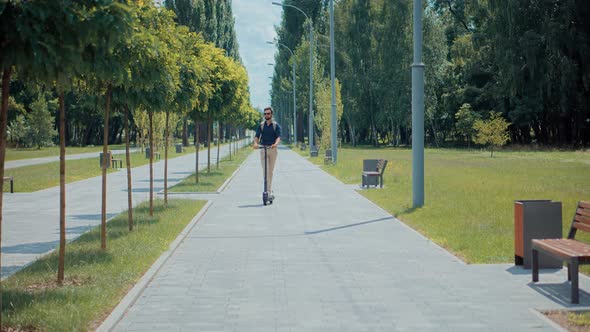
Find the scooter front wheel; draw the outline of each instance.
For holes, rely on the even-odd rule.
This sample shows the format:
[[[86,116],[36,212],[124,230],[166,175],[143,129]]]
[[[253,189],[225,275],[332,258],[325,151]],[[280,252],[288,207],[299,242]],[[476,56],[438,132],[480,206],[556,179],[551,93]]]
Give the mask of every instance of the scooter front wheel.
[[[265,205],[266,207],[268,200],[268,193],[264,192],[263,195],[263,205]]]

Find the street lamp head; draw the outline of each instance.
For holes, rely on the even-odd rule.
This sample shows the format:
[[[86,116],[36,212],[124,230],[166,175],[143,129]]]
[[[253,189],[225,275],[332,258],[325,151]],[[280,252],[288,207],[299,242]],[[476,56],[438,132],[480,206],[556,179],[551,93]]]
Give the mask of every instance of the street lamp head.
[[[267,65],[272,66],[276,65],[273,63],[267,63]]]
[[[275,43],[276,42],[268,41],[265,43],[269,44],[274,45]]]
[[[284,4],[277,2],[272,2],[273,5],[281,6]]]

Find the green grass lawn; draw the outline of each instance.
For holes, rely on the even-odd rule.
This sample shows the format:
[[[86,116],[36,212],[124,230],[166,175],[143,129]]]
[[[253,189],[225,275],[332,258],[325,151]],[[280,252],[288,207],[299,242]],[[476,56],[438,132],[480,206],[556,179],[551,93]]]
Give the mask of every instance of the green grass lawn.
[[[40,149],[34,148],[21,148],[17,149],[13,148],[7,148],[5,160],[8,161],[25,159],[47,157],[55,156],[58,157],[59,155],[59,146],[52,147],[45,147]],[[99,152],[103,151],[103,146],[89,146],[85,147],[66,147],[66,154],[76,154],[94,152]],[[125,150],[125,144],[119,144],[117,145],[109,145],[109,150]]]
[[[207,170],[199,170],[199,183],[195,183],[195,175],[194,173],[176,185],[170,188],[168,192],[215,192],[225,181],[230,176],[231,176],[253,150],[249,146],[238,150],[238,154],[232,156],[231,160],[227,157],[220,160],[219,169],[216,169],[215,164],[211,164],[211,170],[208,174]]]
[[[588,329],[590,329],[590,312],[585,311],[587,312],[583,312],[575,313],[577,312],[572,312],[568,314],[568,320],[574,324],[576,326],[584,327]]]
[[[432,149],[425,149],[425,206],[418,209],[412,209],[411,150],[388,148],[346,148],[339,150],[338,165],[322,167],[345,183],[361,184],[362,159],[375,159],[384,158],[389,161],[384,176],[385,188],[364,190],[362,194],[415,229],[469,263],[485,263],[514,262],[514,200],[549,199],[562,202],[564,235],[566,235],[578,200],[590,200],[590,152],[497,152],[491,159],[488,151]],[[323,157],[309,159],[316,164],[323,164]]]
[[[65,286],[57,287],[56,282],[58,256],[57,252],[47,255],[3,281],[3,331],[7,326],[27,330],[68,331],[79,331],[94,330],[106,317],[132,287],[158,258],[204,205],[205,201],[181,200],[170,200],[168,208],[164,207],[162,200],[155,200],[154,217],[149,217],[149,206],[145,203],[134,209],[135,228],[133,232],[128,231],[126,212],[119,215],[108,223],[107,251],[100,250],[100,238],[99,227],[92,230],[66,246]]]
[[[49,163],[27,166],[5,170],[5,176],[14,176],[14,192],[31,192],[49,188],[59,185],[59,161]],[[89,159],[70,160],[66,161],[66,182],[69,183],[90,178],[101,175],[102,173],[98,158],[87,158]],[[139,152],[131,153],[131,163],[132,167],[136,167],[148,164],[150,159],[145,158],[145,152]],[[185,147],[182,153],[176,153],[174,148],[170,149],[168,153],[169,159],[195,152],[194,147]],[[123,172],[125,169],[125,154],[114,156],[114,158],[123,160]],[[9,192],[10,188],[10,184],[7,180],[4,185],[4,192]],[[164,159],[164,151],[160,150],[161,158]],[[109,169],[109,172],[115,172],[115,169]]]

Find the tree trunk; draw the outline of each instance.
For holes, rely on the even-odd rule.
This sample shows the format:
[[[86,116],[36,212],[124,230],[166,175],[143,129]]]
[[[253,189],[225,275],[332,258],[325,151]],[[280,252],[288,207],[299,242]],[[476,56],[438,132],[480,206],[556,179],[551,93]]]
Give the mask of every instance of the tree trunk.
[[[107,88],[106,95],[106,100],[104,122],[103,154],[102,173],[102,198],[101,221],[101,249],[106,251],[106,212],[107,170],[109,161],[107,157],[108,147],[109,123],[109,116],[112,87],[110,83]]]
[[[207,126],[207,130],[208,140],[207,138],[208,145],[207,143],[208,149],[208,159],[207,172],[210,173],[211,167],[211,140],[212,132],[211,134],[212,128],[212,121],[210,112],[212,112],[209,110]]]
[[[220,153],[221,135],[221,126],[218,122],[218,134],[217,151],[216,168],[217,169],[219,169],[219,161]]]
[[[185,118],[183,122],[183,128],[182,143],[184,147],[188,146],[188,118]]]
[[[130,149],[130,138],[128,118],[129,116],[129,109],[128,105],[125,105],[125,114],[124,118],[125,124],[124,123],[125,128],[126,144],[126,166],[127,170],[128,202],[128,219],[129,231],[133,231],[133,214],[132,191],[132,183],[131,179],[132,177],[131,172]]]
[[[431,119],[430,122],[431,122],[431,126],[434,140],[434,145],[435,143],[436,148],[440,148],[439,140],[437,136],[437,129],[436,129],[434,120]]]
[[[149,201],[149,215],[153,217],[153,157],[154,153],[153,138],[153,116],[152,111],[148,111],[149,123],[149,141],[150,151],[149,160],[150,178]]]
[[[2,97],[0,111],[1,112],[0,117],[0,186],[2,190],[0,190],[0,271],[1,269],[1,250],[2,228],[2,219],[3,211],[2,213],[3,202],[3,184],[5,157],[5,151],[7,135],[6,129],[7,127],[7,119],[9,95],[10,80],[12,72],[10,67],[3,69],[2,84]],[[0,279],[0,313],[3,307],[2,298],[3,295],[2,282]],[[2,319],[0,314],[0,329],[2,325]]]
[[[83,140],[82,143],[84,146],[90,145],[92,140],[94,128],[94,123],[90,123],[85,129],[82,140]]]
[[[231,162],[232,158],[232,146],[234,143],[231,135],[231,131],[230,129],[229,145],[229,159]]]
[[[235,138],[235,146],[234,153],[237,158],[237,154],[239,147],[239,134],[237,126],[234,130],[235,134],[234,136]]]
[[[200,143],[199,134],[199,130],[200,124],[195,120],[195,149],[196,153],[195,176],[195,183],[199,184],[199,147]]]
[[[164,203],[167,208],[168,205],[168,194],[167,185],[168,163],[168,154],[169,132],[169,111],[167,110],[165,114],[165,146],[164,151],[165,149],[164,174]]]
[[[354,129],[352,123],[348,117],[346,117],[346,124],[348,125],[349,137],[349,141],[350,143],[353,147],[356,146],[354,136]]]

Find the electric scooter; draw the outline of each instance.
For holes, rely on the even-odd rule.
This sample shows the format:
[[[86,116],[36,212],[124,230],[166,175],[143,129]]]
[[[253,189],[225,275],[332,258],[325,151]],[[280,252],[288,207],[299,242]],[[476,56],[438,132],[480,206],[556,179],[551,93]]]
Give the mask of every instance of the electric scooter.
[[[268,190],[267,177],[267,150],[271,148],[270,146],[259,145],[259,149],[264,149],[264,189],[262,197],[263,201],[263,205],[272,204],[274,199],[274,195],[273,197]]]

